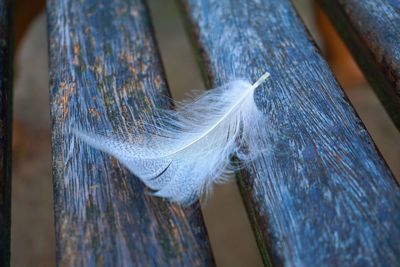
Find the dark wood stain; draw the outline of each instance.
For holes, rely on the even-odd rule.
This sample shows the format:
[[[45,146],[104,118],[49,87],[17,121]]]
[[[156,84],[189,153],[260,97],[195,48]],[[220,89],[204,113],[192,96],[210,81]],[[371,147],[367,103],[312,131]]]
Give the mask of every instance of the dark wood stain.
[[[9,0],[0,0],[0,87],[0,266],[9,266],[10,262],[10,234],[11,212],[11,130],[12,126],[11,119],[12,85],[12,75],[11,28],[11,6]]]
[[[266,124],[265,144],[270,150],[238,175],[239,183],[265,264],[280,266],[398,266],[400,257],[400,191],[391,172],[377,150],[372,140],[317,49],[308,35],[290,2],[285,0],[252,0],[248,1],[230,0],[181,0],[206,74],[211,85],[219,85],[234,78],[241,77],[254,81],[266,71],[271,72],[271,79],[255,92],[256,104],[265,112]]]
[[[54,184],[57,260],[58,266],[213,266],[214,262],[198,203],[190,207],[183,208],[150,195],[141,182],[124,168],[114,159],[80,142],[70,132],[72,126],[94,131],[125,131],[133,120],[138,119],[138,112],[150,112],[157,107],[165,107],[171,105],[165,96],[169,94],[146,7],[141,0],[81,0],[49,0],[47,4],[49,39],[49,50],[52,133],[53,175]]]
[[[391,117],[396,126],[400,129],[400,3],[396,0],[389,1],[385,0],[320,0],[318,1],[340,34],[368,80]]]

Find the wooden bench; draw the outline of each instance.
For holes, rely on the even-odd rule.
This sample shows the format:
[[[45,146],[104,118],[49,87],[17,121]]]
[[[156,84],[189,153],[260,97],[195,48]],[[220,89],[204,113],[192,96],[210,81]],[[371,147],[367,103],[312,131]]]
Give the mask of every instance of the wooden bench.
[[[269,135],[264,139],[271,144],[271,152],[253,164],[253,168],[244,171],[238,176],[243,198],[247,208],[264,262],[276,265],[299,266],[350,266],[393,266],[399,263],[400,247],[396,245],[400,239],[400,191],[391,173],[377,151],[371,139],[307,33],[289,1],[211,1],[183,0],[185,10],[191,24],[206,74],[211,84],[219,84],[234,76],[243,76],[254,80],[265,70],[271,71],[272,80],[256,98],[268,118]]]
[[[323,0],[319,0],[320,5],[325,11],[351,51],[355,59],[363,71],[366,77],[373,88],[397,127],[400,128],[400,47],[400,2],[396,0]]]
[[[255,96],[257,104],[266,114],[268,133],[264,140],[271,148],[263,157],[236,175],[265,266],[397,266],[400,261],[400,189],[393,176],[305,28],[288,0],[241,1],[201,0],[180,0],[206,81],[211,86],[222,84],[235,77],[244,77],[253,81],[268,69],[272,77]],[[206,230],[198,204],[183,208],[147,194],[148,190],[114,159],[78,141],[70,132],[70,125],[80,125],[90,129],[117,130],[135,120],[139,111],[151,112],[154,107],[170,107],[163,97],[169,93],[145,2],[141,0],[82,0],[47,0],[49,41],[53,168],[57,254],[57,264],[61,266],[213,266],[214,262]],[[3,111],[10,99],[4,93],[9,88],[7,66],[3,64],[0,68],[1,123],[9,116]],[[394,63],[391,76],[382,68],[379,74],[386,90],[394,92],[400,82],[398,64]],[[2,194],[0,227],[9,228],[9,194]],[[0,127],[0,153],[9,162],[9,135],[3,143],[9,124],[7,119],[5,127]],[[4,4],[0,6],[0,39],[7,28]],[[0,174],[1,190],[9,191],[9,176],[3,170]],[[399,43],[391,50],[385,50],[385,58],[398,58]],[[9,240],[1,238],[0,249],[7,250]],[[0,58],[7,58],[8,48],[1,46]],[[7,265],[8,255],[4,252],[0,263]],[[398,21],[400,12],[390,14]],[[392,105],[389,110],[399,111],[398,106]],[[398,38],[398,31],[389,32]],[[378,66],[380,62],[366,62]],[[382,2],[377,0],[365,4]],[[378,9],[384,14],[389,11]]]
[[[79,142],[70,134],[70,126],[83,125],[97,129],[116,129],[127,125],[119,125],[115,118],[123,117],[126,122],[133,120],[139,111],[149,111],[156,106],[169,106],[162,97],[169,94],[146,7],[142,1],[60,1],[50,0],[47,5],[49,32],[50,80],[52,129],[53,169],[56,229],[57,260],[60,266],[133,266],[138,263],[144,266],[184,266],[213,265],[213,260],[199,205],[184,209],[168,202],[148,195],[143,184],[112,158]]]

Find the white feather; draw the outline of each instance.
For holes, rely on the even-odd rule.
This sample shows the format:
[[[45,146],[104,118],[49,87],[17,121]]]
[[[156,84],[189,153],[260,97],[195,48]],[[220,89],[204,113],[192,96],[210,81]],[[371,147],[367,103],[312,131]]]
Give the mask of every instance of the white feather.
[[[134,126],[134,131],[127,136],[121,134],[105,135],[95,134],[74,130],[76,135],[91,146],[114,156],[134,174],[140,178],[146,185],[155,191],[154,195],[167,198],[172,201],[184,204],[190,204],[204,193],[210,191],[213,183],[224,181],[229,173],[237,169],[232,163],[232,156],[236,156],[241,162],[252,160],[263,151],[263,147],[260,143],[260,132],[263,116],[254,103],[254,90],[270,76],[267,72],[253,85],[246,81],[237,80],[215,89],[207,91],[194,102],[181,105],[175,110],[162,110],[155,116]]]

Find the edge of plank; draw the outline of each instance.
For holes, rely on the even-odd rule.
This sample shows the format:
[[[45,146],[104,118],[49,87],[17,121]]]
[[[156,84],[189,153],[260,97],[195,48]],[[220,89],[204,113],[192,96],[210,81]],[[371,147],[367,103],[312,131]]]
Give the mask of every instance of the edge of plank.
[[[0,0],[0,57],[1,61],[0,72],[0,230],[0,266],[9,266],[10,262],[10,254],[11,202],[11,143],[12,121],[12,13],[12,6],[10,1],[6,0]]]

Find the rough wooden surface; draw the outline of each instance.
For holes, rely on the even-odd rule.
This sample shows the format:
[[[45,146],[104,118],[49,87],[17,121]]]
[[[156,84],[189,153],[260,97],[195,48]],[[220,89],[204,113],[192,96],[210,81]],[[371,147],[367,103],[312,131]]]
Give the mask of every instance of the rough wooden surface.
[[[318,1],[344,40],[370,83],[376,92],[395,124],[400,130],[400,0],[320,0]]]
[[[92,130],[121,130],[141,112],[169,104],[165,97],[168,91],[146,8],[141,0],[97,0],[50,0],[47,5],[50,55],[52,139],[53,167],[56,231],[57,261],[59,266],[213,266],[213,259],[198,203],[185,209],[149,195],[143,184],[112,158],[91,148],[77,140],[70,133],[71,126]]]
[[[10,2],[7,0],[0,0],[0,86],[0,266],[9,266],[10,252],[10,231],[11,209],[11,103],[12,99],[11,86],[12,81],[11,74],[12,70],[11,49],[10,38],[11,40],[10,9]]]
[[[326,63],[308,36],[291,4],[285,0],[244,1],[236,0],[182,0],[200,56],[206,76],[212,85],[218,85],[235,77],[242,77],[254,81],[265,71],[271,72],[271,79],[255,92],[256,103],[265,113],[267,133],[265,143],[270,150],[238,176],[239,183],[265,264],[280,266],[399,266],[400,259],[400,191],[390,171],[376,149],[373,142],[330,71]]]

